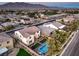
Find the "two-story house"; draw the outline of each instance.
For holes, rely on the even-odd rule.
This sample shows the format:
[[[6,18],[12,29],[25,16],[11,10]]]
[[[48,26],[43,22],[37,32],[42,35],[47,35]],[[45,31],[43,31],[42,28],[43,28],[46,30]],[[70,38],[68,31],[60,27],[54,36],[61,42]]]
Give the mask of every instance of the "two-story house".
[[[20,40],[28,46],[34,43],[34,38],[39,38],[40,34],[40,30],[35,26],[30,27],[26,28],[25,28],[21,30],[15,31],[15,34],[16,38]]]

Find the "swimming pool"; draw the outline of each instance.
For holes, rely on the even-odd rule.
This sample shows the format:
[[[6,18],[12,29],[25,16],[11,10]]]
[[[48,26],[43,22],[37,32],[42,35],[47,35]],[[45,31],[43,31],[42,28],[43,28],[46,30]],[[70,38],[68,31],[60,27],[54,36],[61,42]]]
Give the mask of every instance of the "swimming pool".
[[[38,52],[38,53],[42,55],[43,54],[45,54],[48,50],[48,44],[47,43],[43,43],[43,45],[42,43],[40,47],[39,45]]]

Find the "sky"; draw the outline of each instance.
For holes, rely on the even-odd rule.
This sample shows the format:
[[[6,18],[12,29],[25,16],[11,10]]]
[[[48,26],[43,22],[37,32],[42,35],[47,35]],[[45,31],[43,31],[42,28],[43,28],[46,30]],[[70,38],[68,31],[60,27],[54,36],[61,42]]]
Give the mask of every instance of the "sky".
[[[79,8],[79,2],[30,2],[28,3],[37,4],[41,4],[52,7],[54,6],[55,7],[59,7],[72,8]],[[5,2],[0,2],[0,5],[7,3]]]

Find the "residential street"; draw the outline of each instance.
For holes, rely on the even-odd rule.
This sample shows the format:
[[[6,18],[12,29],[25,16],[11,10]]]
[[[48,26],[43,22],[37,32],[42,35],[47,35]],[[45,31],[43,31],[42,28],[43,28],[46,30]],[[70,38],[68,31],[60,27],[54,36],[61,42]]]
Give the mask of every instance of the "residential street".
[[[68,43],[68,45],[62,53],[62,56],[79,56],[79,29],[74,36],[73,36],[71,40],[72,40],[72,41]]]

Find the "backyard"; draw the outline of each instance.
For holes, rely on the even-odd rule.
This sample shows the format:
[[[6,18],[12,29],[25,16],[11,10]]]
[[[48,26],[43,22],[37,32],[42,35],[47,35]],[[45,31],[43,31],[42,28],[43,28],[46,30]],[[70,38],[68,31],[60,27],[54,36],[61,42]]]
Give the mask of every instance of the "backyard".
[[[21,48],[20,49],[16,56],[31,56],[28,52]]]

